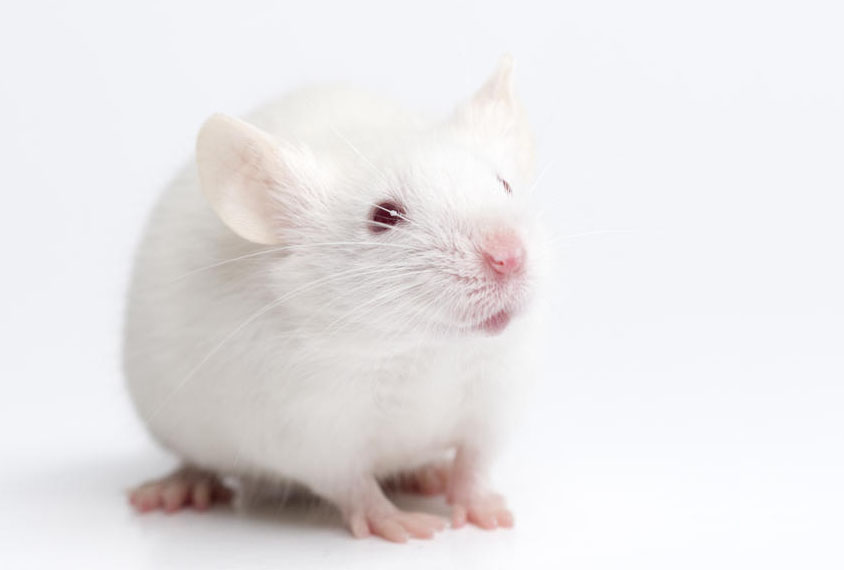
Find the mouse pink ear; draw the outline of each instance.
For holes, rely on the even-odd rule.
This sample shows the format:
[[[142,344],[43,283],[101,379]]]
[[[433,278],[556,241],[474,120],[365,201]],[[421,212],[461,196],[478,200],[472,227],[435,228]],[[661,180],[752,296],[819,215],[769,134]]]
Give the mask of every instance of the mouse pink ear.
[[[305,190],[301,174],[311,166],[312,156],[304,150],[283,146],[268,134],[241,120],[222,114],[215,114],[206,121],[199,132],[196,145],[197,163],[202,191],[221,220],[238,235],[250,241],[268,245],[282,243],[282,230],[296,217],[294,210],[301,207]]]
[[[514,89],[512,76],[515,66],[514,58],[509,54],[505,54],[501,58],[496,69],[474,96],[474,101],[478,103],[493,102],[497,102],[508,105],[515,104],[516,99]]]
[[[523,175],[528,176],[532,168],[534,152],[533,138],[522,106],[515,94],[512,76],[515,64],[513,57],[508,54],[502,57],[497,68],[471,99],[458,106],[451,122],[458,128],[468,132],[473,139],[491,144],[501,149],[508,154]]]

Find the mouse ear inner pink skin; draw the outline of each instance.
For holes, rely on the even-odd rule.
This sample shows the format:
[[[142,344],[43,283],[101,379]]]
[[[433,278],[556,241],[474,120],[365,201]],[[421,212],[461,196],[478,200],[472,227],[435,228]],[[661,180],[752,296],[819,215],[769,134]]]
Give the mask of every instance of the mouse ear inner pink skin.
[[[199,132],[196,145],[197,163],[202,191],[218,216],[231,230],[245,239],[259,244],[272,245],[284,243],[280,230],[292,223],[296,216],[297,205],[302,205],[304,186],[302,178],[307,176],[307,171],[314,170],[313,157],[306,149],[284,146],[267,134],[246,122],[223,114],[214,114],[206,121]]]
[[[469,100],[458,106],[451,119],[451,124],[457,131],[468,135],[469,139],[494,149],[493,154],[505,154],[513,163],[520,177],[524,179],[530,178],[533,172],[534,152],[533,136],[522,105],[515,93],[512,76],[515,65],[513,57],[508,54],[502,57],[495,71]]]

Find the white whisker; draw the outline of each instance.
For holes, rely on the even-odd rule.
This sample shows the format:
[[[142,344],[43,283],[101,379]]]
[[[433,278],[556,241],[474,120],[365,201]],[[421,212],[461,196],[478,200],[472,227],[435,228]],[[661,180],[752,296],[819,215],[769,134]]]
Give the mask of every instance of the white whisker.
[[[272,309],[293,298],[298,293],[308,289],[314,285],[356,273],[365,274],[377,273],[377,271],[363,272],[359,267],[318,279],[297,287],[271,302],[265,305],[260,309],[248,317],[220,341],[183,377],[154,410],[152,417],[156,417],[173,396],[184,387],[195,374],[226,344],[244,328]]]
[[[344,135],[332,124],[330,128],[335,135],[339,138],[362,160],[376,172],[381,177],[384,182],[389,184],[389,178],[370,160]]]
[[[177,282],[197,273],[201,272],[235,262],[264,255],[286,251],[294,251],[311,248],[317,248],[325,246],[369,246],[390,247],[394,248],[414,251],[417,249],[403,244],[397,244],[385,242],[371,242],[339,241],[337,242],[327,242],[285,246],[252,252],[233,258],[224,260],[194,269],[187,272],[172,280],[171,283]]]

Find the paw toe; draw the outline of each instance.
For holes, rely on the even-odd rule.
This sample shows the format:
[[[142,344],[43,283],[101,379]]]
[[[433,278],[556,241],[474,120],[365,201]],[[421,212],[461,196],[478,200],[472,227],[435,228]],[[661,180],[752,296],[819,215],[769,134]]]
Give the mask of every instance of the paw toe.
[[[138,512],[143,513],[158,509],[170,513],[175,512],[191,504],[198,510],[207,510],[214,502],[225,502],[231,499],[231,491],[226,487],[213,475],[186,468],[178,471],[160,480],[144,483],[129,493],[129,502]]]

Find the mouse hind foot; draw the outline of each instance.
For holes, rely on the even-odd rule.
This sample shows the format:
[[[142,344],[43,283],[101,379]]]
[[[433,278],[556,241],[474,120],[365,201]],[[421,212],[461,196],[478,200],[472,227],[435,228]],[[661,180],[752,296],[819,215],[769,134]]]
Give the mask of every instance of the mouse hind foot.
[[[160,509],[166,512],[171,513],[187,507],[192,507],[198,510],[205,510],[214,504],[229,502],[232,497],[232,493],[215,474],[192,467],[183,467],[162,478],[146,482],[129,491],[129,502],[137,511],[142,513]]]
[[[362,538],[370,536],[377,536],[392,542],[405,543],[411,538],[424,539],[432,538],[436,532],[442,531],[446,526],[446,521],[438,516],[429,513],[403,511],[397,508],[384,494],[382,488],[374,478],[363,478],[345,494],[334,498],[333,502],[338,506],[349,529],[355,538]]]

